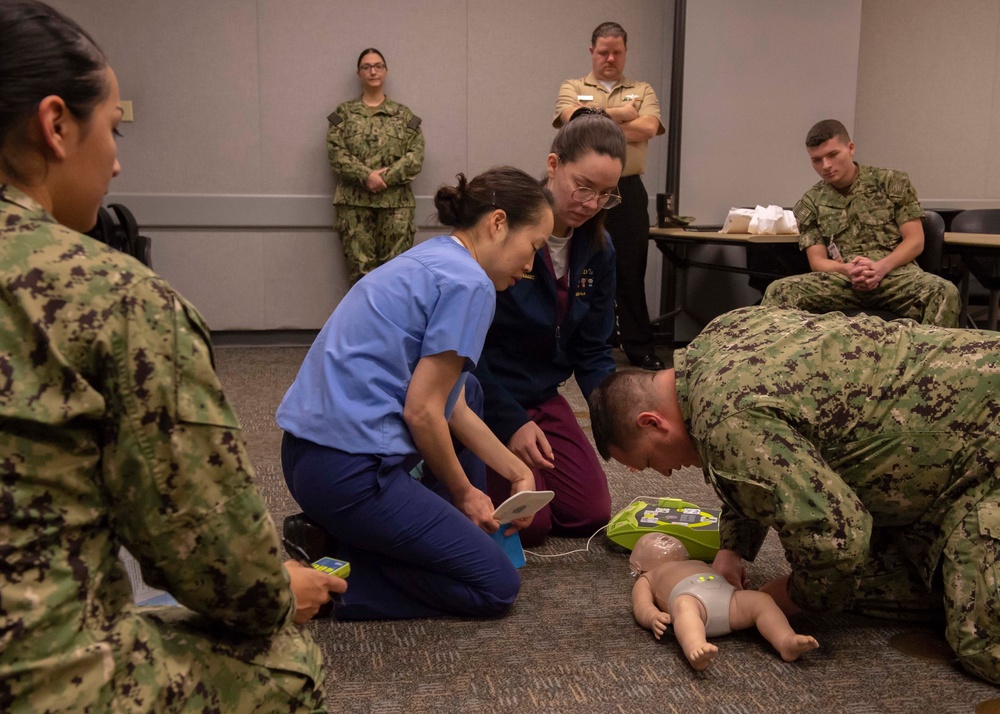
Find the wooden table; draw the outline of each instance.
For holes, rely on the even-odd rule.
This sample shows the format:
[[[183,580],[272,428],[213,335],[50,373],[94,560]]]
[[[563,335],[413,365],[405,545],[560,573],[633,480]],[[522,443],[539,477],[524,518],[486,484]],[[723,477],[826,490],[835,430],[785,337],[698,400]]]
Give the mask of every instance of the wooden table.
[[[996,257],[1000,260],[1000,234],[963,233],[959,232],[945,232],[944,237],[945,248],[951,253],[961,253],[961,248],[977,248],[998,251]],[[964,326],[971,323],[968,317],[970,273],[963,257],[962,261],[960,289],[961,302],[960,325]],[[997,319],[998,308],[995,300],[990,299],[988,320],[992,323]]]
[[[688,257],[688,251],[692,246],[707,245],[728,245],[737,246],[798,243],[799,235],[755,235],[744,233],[726,233],[678,228],[664,228],[652,227],[650,231],[650,238],[663,255],[663,265],[661,273],[660,304],[660,315],[651,321],[654,326],[660,326],[668,322],[672,323],[676,316],[686,312],[687,273],[690,268],[698,268],[770,278],[782,278],[784,274],[766,272],[714,262],[693,260]]]
[[[654,240],[658,237],[669,239],[676,242],[687,241],[694,243],[723,244],[758,244],[797,243],[800,235],[758,235],[743,233],[725,233],[677,228],[664,228],[652,227],[650,231],[650,237]]]
[[[1000,248],[1000,234],[986,234],[972,233],[946,232],[944,235],[944,241],[946,245],[981,247],[997,249]]]

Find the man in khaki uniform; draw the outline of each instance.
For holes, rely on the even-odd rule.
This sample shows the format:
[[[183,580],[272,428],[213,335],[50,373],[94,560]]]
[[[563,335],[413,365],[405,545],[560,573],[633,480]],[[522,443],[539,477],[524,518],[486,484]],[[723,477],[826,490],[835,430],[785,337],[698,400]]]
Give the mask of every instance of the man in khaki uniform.
[[[960,305],[959,291],[951,282],[922,270],[914,261],[923,251],[922,209],[914,189],[905,172],[859,165],[853,161],[855,147],[841,121],[826,119],[812,126],[805,142],[813,167],[821,179],[800,199],[794,210],[800,231],[799,247],[805,251],[812,272],[778,280],[769,285],[761,304],[823,312],[853,308],[878,308],[888,310],[924,323],[957,328]]]
[[[659,104],[650,84],[629,79],[623,75],[628,34],[618,23],[606,22],[594,29],[590,50],[593,71],[584,78],[566,80],[561,84],[552,126],[559,128],[582,106],[603,110],[621,126],[627,142],[626,163],[618,186],[622,199],[620,205],[608,211],[605,225],[615,244],[617,280],[616,309],[620,346],[632,364],[648,369],[662,369],[664,365],[655,353],[651,326],[646,301],[644,280],[647,262],[649,229],[648,196],[641,179],[645,166],[648,140],[666,132],[661,122]]]

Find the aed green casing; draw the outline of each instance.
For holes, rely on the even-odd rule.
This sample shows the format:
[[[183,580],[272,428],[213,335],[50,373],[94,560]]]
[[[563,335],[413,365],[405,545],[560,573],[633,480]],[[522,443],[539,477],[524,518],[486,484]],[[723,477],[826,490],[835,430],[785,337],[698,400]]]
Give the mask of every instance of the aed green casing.
[[[676,498],[663,498],[651,503],[639,499],[612,517],[607,530],[607,538],[630,551],[638,539],[646,533],[659,532],[678,538],[685,547],[691,558],[706,561],[712,561],[720,547],[719,532],[719,518],[721,511],[716,509],[702,508],[694,504]]]

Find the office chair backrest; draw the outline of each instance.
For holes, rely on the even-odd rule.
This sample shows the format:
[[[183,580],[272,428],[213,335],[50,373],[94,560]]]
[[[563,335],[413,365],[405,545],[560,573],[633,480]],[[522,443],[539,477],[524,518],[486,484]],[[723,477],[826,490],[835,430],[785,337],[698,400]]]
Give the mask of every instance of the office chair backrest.
[[[106,210],[103,206],[98,208],[98,219],[96,225],[86,234],[116,249],[138,259],[147,266],[152,267],[151,252],[151,238],[139,235],[139,228],[136,220],[130,210],[120,204],[111,204]]]
[[[1000,234],[1000,209],[976,209],[963,211],[952,219],[951,231],[965,233],[975,233]]]
[[[945,223],[941,215],[931,210],[926,210],[922,221],[924,236],[924,247],[923,251],[916,261],[923,270],[935,274],[940,274],[942,267],[942,260],[944,244]]]

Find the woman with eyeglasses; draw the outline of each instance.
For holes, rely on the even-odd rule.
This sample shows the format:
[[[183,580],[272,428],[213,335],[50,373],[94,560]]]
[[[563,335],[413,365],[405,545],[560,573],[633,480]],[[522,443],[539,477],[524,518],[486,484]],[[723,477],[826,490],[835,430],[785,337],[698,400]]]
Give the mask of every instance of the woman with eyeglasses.
[[[531,270],[511,289],[498,295],[496,312],[476,375],[483,384],[486,422],[502,442],[533,470],[536,490],[554,490],[555,497],[520,534],[525,546],[540,543],[550,533],[566,536],[589,535],[610,519],[610,497],[606,476],[568,401],[557,392],[560,385],[574,375],[585,398],[615,367],[609,340],[614,324],[615,251],[603,226],[604,210],[620,203],[616,187],[624,166],[626,142],[620,127],[604,113],[583,108],[557,133],[548,156],[544,182],[554,195],[554,229],[547,245],[536,252]],[[489,493],[497,504],[510,492],[503,479],[488,471]]]
[[[361,97],[341,104],[328,117],[327,148],[331,165],[338,178],[333,202],[337,209],[336,228],[341,238],[350,284],[411,247],[416,229],[413,221],[415,203],[411,183],[421,170],[424,158],[424,138],[420,128],[421,120],[406,106],[387,98],[384,89],[388,66],[381,52],[369,47],[359,54],[357,71],[363,90]]]

